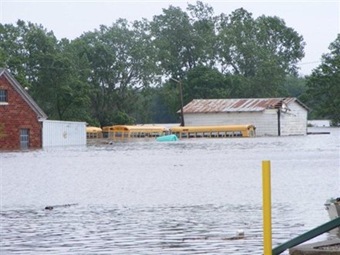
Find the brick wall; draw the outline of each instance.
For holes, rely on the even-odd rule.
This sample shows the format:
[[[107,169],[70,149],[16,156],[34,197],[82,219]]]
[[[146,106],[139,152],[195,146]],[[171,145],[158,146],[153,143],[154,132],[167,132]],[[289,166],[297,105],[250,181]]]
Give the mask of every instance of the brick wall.
[[[8,104],[0,104],[0,150],[16,150],[20,149],[20,129],[29,129],[29,148],[42,148],[42,123],[38,121],[37,113],[35,113],[21,96],[13,87],[8,81],[5,76],[0,76],[0,89],[4,89],[7,90],[8,100]]]

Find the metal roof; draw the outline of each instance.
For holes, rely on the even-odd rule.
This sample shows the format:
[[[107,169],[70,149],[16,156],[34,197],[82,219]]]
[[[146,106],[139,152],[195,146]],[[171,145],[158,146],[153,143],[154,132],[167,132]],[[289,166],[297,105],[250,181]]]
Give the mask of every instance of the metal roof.
[[[284,103],[287,107],[289,103],[297,101],[299,104],[307,110],[309,110],[308,107],[295,98],[241,98],[239,99],[194,99],[183,108],[184,113],[208,113],[243,112],[260,112],[266,109],[277,109],[281,108]]]

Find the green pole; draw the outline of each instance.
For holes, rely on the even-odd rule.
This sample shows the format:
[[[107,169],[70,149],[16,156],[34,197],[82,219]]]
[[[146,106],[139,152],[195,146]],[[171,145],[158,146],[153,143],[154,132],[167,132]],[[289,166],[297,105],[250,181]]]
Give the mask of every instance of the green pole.
[[[298,236],[278,246],[272,250],[272,255],[276,255],[280,254],[286,250],[296,246],[313,238],[329,231],[335,228],[340,226],[340,217],[338,217],[313,229]]]

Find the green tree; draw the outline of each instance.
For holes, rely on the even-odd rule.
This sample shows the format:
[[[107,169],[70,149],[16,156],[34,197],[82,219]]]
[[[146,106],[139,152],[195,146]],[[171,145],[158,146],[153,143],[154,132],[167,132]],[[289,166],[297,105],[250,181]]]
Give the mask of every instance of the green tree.
[[[11,72],[18,80],[22,85],[29,88],[29,92],[51,119],[66,119],[70,120],[75,119],[80,120],[79,113],[87,103],[86,77],[79,75],[79,66],[75,65],[75,56],[67,52],[68,40],[63,40],[59,43],[51,31],[49,32],[41,26],[32,23],[19,20],[15,25],[0,25],[0,52],[4,53],[1,58],[1,64]]]
[[[243,86],[244,96],[262,97],[279,96],[283,91],[282,85],[287,74],[295,74],[297,69],[296,64],[304,55],[304,45],[303,38],[295,31],[291,28],[287,27],[282,19],[274,17],[261,16],[255,20],[252,16],[252,14],[241,8],[234,11],[229,16],[221,15],[219,21],[219,54],[222,72],[226,73],[230,72],[236,76],[240,75],[247,79],[246,83],[247,87]]]
[[[162,117],[163,121],[165,119],[168,120],[164,122],[180,122],[180,116],[176,112],[180,109],[181,103],[179,85],[177,82],[171,80],[167,80],[159,89],[158,94],[159,92],[159,99],[157,102],[156,106],[162,108],[160,109],[165,108],[161,113],[159,113]]]
[[[32,83],[33,88],[32,89],[39,105],[46,111],[50,119],[67,120],[84,120],[78,113],[85,113],[81,111],[82,107],[86,107],[89,102],[88,93],[88,87],[86,82],[80,77],[78,77],[76,67],[72,61],[63,53],[59,53],[54,55],[45,55],[41,62],[44,68],[40,68],[37,81]]]
[[[157,60],[164,73],[175,77],[179,76],[181,77],[186,70],[193,64],[190,58],[189,52],[193,48],[193,44],[190,39],[190,34],[192,31],[189,16],[178,7],[171,6],[167,9],[163,9],[163,14],[153,17],[153,21],[151,23],[151,32],[154,38],[153,42],[157,51]]]
[[[336,40],[330,44],[329,48],[330,52],[323,55],[322,58],[322,63],[312,72],[311,76],[307,77],[307,88],[308,104],[312,109],[314,113],[314,117],[321,118],[331,119],[334,125],[340,124],[340,113],[339,109],[340,101],[340,88],[339,84],[340,78],[340,34],[338,34]]]
[[[302,77],[292,76],[294,75],[288,75],[284,83],[285,96],[292,97],[300,98],[304,96],[306,92],[307,88],[306,83],[306,78]]]
[[[0,24],[0,49],[1,55],[0,62],[1,66],[9,70],[17,79],[24,87],[29,87],[29,83],[26,78],[27,74],[27,63],[28,53],[25,47],[25,36],[29,28],[24,21],[18,19],[16,26],[11,24]],[[29,24],[29,25],[33,26],[33,24]]]
[[[198,66],[188,72],[187,77],[184,84],[184,88],[185,94],[184,93],[185,102],[187,103],[194,99],[209,99],[228,98],[231,92],[231,88],[227,82],[227,80],[223,74],[219,72],[216,68],[211,68],[202,66]]]
[[[90,85],[92,109],[92,114],[102,126],[107,125],[111,125],[120,122],[120,124],[125,121],[130,123],[134,121],[132,116],[138,107],[137,102],[140,91],[149,86],[155,81],[156,65],[154,55],[154,50],[151,43],[148,24],[146,20],[129,23],[125,20],[119,18],[111,27],[101,26],[99,30],[86,33],[78,39],[78,44],[81,45],[80,52],[85,55],[89,62],[91,71],[88,80]]]
[[[163,14],[154,16],[151,25],[151,33],[153,37],[153,42],[157,51],[157,58],[159,66],[162,68],[163,73],[169,76],[183,78],[188,71],[200,65],[210,66],[214,66],[216,61],[216,40],[215,25],[216,21],[213,15],[213,9],[209,6],[198,1],[196,5],[188,5],[189,14],[178,7],[171,6],[167,9],[163,9]]]
[[[152,99],[150,107],[151,107],[151,115],[153,123],[175,123],[180,121],[179,116],[176,112],[180,108],[179,102],[180,104],[179,95],[172,89],[175,89],[173,84],[167,83],[166,82],[167,86],[159,86],[155,88],[152,88],[153,92],[152,95]],[[175,105],[170,105],[172,101]],[[171,91],[171,94],[166,92]]]
[[[196,1],[196,5],[188,4],[187,10],[190,14],[190,19],[192,26],[193,33],[192,34],[192,39],[194,43],[194,59],[195,61],[193,67],[202,66],[206,66],[212,68],[217,65],[217,35],[216,33],[217,17],[214,16],[214,11],[212,7],[200,1]]]
[[[184,103],[188,103],[193,98],[260,97],[291,95],[293,88],[286,79],[287,75],[293,77],[296,73],[296,63],[303,57],[304,39],[292,29],[286,26],[283,20],[277,17],[268,17],[264,16],[254,19],[250,13],[243,9],[236,10],[229,15],[214,16],[214,9],[210,6],[199,1],[194,4],[188,4],[186,11],[174,6],[164,9],[162,14],[153,17],[152,21],[143,20],[130,23],[120,18],[109,27],[101,25],[98,30],[87,32],[71,42],[65,39],[58,41],[53,34],[39,25],[18,21],[16,25],[0,25],[0,64],[11,71],[23,86],[27,87],[34,98],[50,117],[58,119],[84,119],[88,122],[103,125],[121,124],[139,122],[143,123],[152,122],[156,119],[176,121],[180,103],[177,85],[169,77],[180,79],[183,85]],[[159,73],[166,79],[165,83],[156,87]]]

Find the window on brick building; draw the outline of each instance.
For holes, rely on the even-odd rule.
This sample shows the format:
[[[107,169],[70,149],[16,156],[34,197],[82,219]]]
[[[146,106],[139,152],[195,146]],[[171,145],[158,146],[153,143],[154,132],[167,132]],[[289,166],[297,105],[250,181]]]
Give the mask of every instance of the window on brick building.
[[[0,103],[5,102],[7,103],[8,102],[7,91],[8,90],[0,89]]]
[[[29,129],[20,129],[20,145],[21,149],[28,149],[29,147]]]

